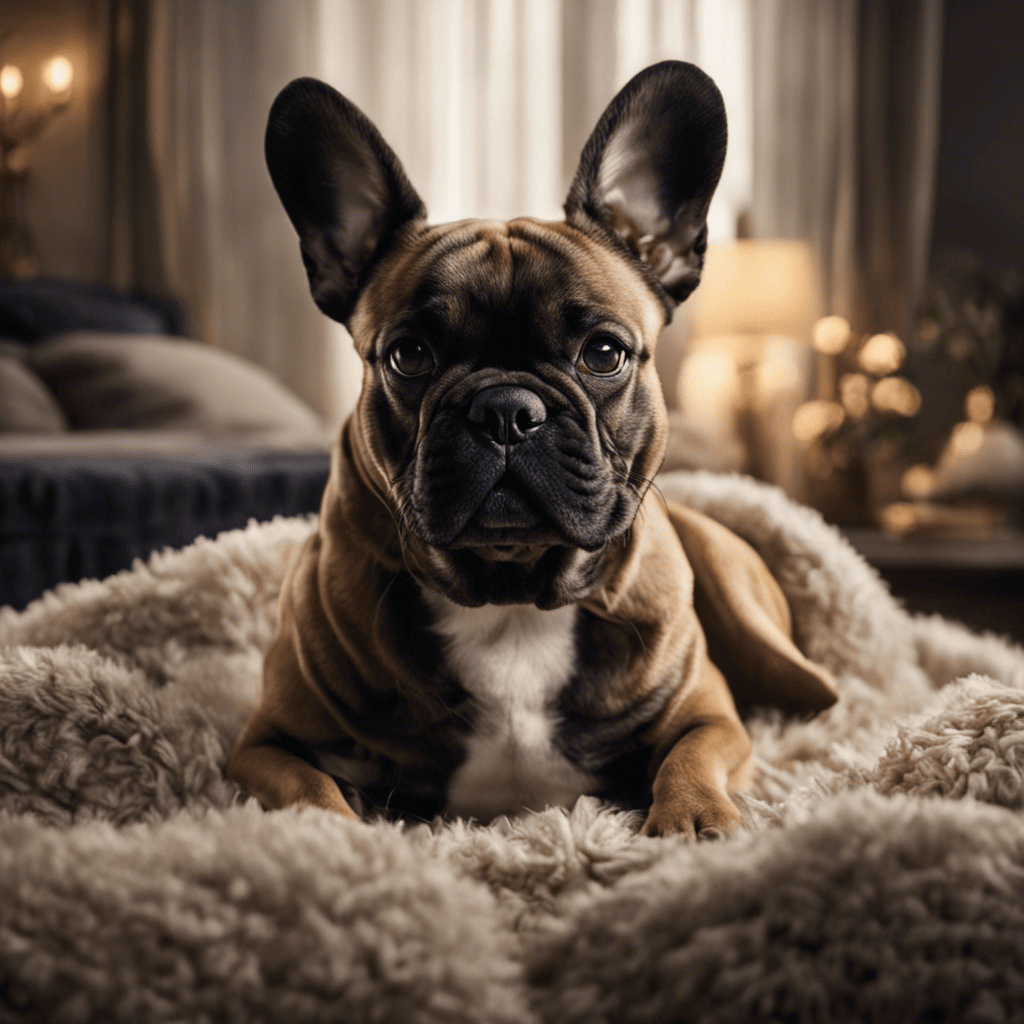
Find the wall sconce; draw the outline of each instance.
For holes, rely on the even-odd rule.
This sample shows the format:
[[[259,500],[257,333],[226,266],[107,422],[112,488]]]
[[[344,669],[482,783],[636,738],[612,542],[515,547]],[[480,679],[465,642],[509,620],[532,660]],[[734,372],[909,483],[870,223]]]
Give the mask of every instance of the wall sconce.
[[[65,56],[57,55],[48,60],[41,69],[41,79],[44,89],[43,100],[35,103],[26,103],[24,74],[14,63],[0,66],[0,275],[26,277],[38,272],[40,262],[37,249],[25,215],[25,201],[34,142],[53,119],[70,104],[74,71],[72,64]]]

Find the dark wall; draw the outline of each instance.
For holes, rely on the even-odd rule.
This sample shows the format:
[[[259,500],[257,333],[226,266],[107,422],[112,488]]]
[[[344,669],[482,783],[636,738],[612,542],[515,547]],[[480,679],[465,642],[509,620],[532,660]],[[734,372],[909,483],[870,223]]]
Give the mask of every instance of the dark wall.
[[[973,249],[996,269],[1012,267],[1024,272],[1024,2],[1020,0],[946,0],[940,146],[933,237],[933,252],[948,246]]]

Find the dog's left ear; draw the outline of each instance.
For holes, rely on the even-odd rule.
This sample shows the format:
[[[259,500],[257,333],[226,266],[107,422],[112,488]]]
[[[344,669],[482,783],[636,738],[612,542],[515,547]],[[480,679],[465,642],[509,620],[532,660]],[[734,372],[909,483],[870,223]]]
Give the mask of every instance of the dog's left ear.
[[[302,256],[314,301],[327,316],[346,323],[370,270],[403,225],[426,217],[425,207],[406,176],[400,162],[370,120],[356,106],[331,87],[312,78],[300,78],[287,85],[276,98],[269,115],[265,139],[265,155],[274,186],[300,238]]]
[[[677,303],[683,301],[699,283],[707,242],[706,214],[723,168],[727,138],[726,116],[721,94],[711,79],[697,67],[683,62],[667,61],[649,67],[630,80],[609,105],[586,144],[565,205],[567,222],[583,229],[595,223],[617,234],[637,259],[646,265],[666,294]]]

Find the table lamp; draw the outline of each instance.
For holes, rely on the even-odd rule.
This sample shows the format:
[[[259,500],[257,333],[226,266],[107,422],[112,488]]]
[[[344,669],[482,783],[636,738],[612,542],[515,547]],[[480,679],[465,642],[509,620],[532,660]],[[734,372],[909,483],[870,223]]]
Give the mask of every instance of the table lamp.
[[[810,389],[813,355],[810,339],[821,309],[820,287],[816,263],[810,245],[802,240],[745,238],[709,245],[702,281],[692,300],[693,335],[689,354],[681,369],[678,399],[683,412],[726,441],[737,434],[747,451],[747,470],[799,496],[801,489],[800,453],[792,433],[792,417]]]

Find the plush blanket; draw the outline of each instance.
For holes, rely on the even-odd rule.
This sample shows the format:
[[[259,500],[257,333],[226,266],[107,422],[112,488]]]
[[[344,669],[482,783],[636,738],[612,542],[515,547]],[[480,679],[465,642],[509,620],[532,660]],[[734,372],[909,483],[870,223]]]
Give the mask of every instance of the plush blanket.
[[[1024,1018],[1024,650],[940,619],[909,616],[836,531],[774,490],[738,477],[672,474],[659,479],[660,490],[712,515],[750,541],[775,572],[791,604],[798,646],[836,674],[842,698],[831,711],[807,722],[764,712],[749,720],[758,768],[752,793],[741,798],[746,828],[721,842],[640,838],[636,819],[584,798],[574,807],[491,824],[359,825],[312,810],[265,813],[222,777],[227,756],[258,691],[261,657],[273,633],[277,593],[289,555],[314,526],[306,519],[276,520],[163,554],[105,581],[63,586],[20,613],[0,614],[0,1021],[105,1022],[523,1022],[951,1021],[1000,1022]]]

